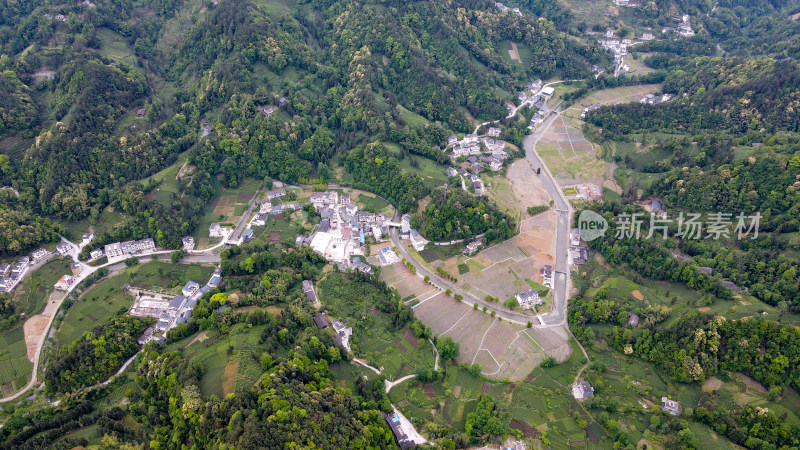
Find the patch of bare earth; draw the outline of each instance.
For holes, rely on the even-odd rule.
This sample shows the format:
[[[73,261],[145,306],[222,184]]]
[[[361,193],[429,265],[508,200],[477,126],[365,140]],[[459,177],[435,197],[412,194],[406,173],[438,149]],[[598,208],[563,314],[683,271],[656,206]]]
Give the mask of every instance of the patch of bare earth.
[[[222,382],[223,393],[226,395],[232,392],[235,386],[236,374],[238,370],[239,362],[239,358],[233,358],[226,366],[224,372],[224,378]]]
[[[27,358],[32,361],[38,348],[50,319],[50,316],[36,315],[29,318],[23,325],[24,334],[27,350]]]
[[[206,331],[204,331],[200,333],[188,343],[186,345],[184,348],[186,348],[198,341],[205,338],[208,332]]]
[[[506,176],[512,184],[512,191],[517,201],[520,210],[525,210],[530,206],[535,206],[548,205],[551,200],[540,178],[535,172],[527,159],[519,159],[509,166]]]
[[[510,58],[520,63],[522,63],[522,61],[519,55],[518,49],[516,43],[512,42],[511,44],[511,48],[512,49],[508,50]]]
[[[719,378],[715,377],[711,377],[702,383],[702,390],[705,392],[711,392],[719,390],[722,387],[723,383]]]
[[[766,393],[767,391],[765,387],[753,379],[745,375],[740,373],[736,373],[740,380],[748,387],[758,391],[762,393]]]

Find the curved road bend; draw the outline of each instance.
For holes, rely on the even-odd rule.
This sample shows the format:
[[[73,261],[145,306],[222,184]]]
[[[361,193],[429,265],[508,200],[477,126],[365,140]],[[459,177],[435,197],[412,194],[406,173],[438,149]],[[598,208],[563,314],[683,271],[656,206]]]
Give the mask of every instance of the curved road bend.
[[[554,178],[535,151],[535,145],[541,137],[543,133],[552,123],[559,113],[561,107],[557,107],[534,133],[525,137],[524,142],[526,157],[534,169],[542,168],[540,176],[552,200],[557,217],[556,234],[556,251],[554,267],[554,284],[552,292],[553,306],[550,312],[539,316],[545,324],[540,323],[536,316],[510,310],[495,303],[476,296],[462,289],[428,269],[412,256],[400,242],[397,228],[392,229],[391,234],[393,245],[397,247],[403,257],[414,265],[419,276],[428,276],[432,284],[442,290],[450,289],[453,293],[463,296],[465,304],[478,303],[480,307],[485,307],[503,319],[524,326],[530,321],[534,327],[550,327],[566,325],[566,309],[569,284],[568,249],[572,208],[557,185]]]
[[[89,266],[84,264],[84,269],[80,274],[76,275],[73,282],[60,300],[57,300],[58,304],[53,315],[49,318],[48,323],[40,338],[34,357],[32,373],[30,381],[21,389],[13,394],[0,399],[0,403],[11,401],[20,397],[29,390],[36,383],[41,354],[43,348],[53,322],[62,303],[77,286],[90,275],[102,267],[108,267],[112,272],[115,268],[111,266],[119,265],[119,268],[125,268],[123,257],[113,259],[114,260],[98,266]],[[193,252],[193,254],[185,257],[181,260],[188,263],[195,262],[199,263],[220,261],[220,255],[211,253],[212,249],[207,249],[199,251]],[[166,250],[164,251],[157,251],[145,254],[135,255],[140,260],[146,256],[157,255],[170,255],[175,250]]]

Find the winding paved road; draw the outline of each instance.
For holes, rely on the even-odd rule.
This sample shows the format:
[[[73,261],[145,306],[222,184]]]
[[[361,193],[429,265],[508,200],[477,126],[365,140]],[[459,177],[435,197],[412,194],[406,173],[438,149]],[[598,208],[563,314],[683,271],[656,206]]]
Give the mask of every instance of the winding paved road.
[[[462,301],[470,305],[478,303],[480,307],[485,307],[504,320],[525,326],[530,321],[534,327],[551,327],[566,326],[566,316],[567,296],[570,287],[568,253],[570,224],[573,211],[551,173],[543,163],[535,149],[536,144],[543,134],[560,114],[560,105],[553,110],[535,132],[525,137],[523,142],[527,158],[535,171],[541,167],[540,176],[550,197],[553,201],[557,217],[556,232],[556,251],[554,269],[554,284],[552,292],[553,304],[550,312],[536,316],[525,313],[514,311],[496,303],[476,296],[462,289],[430,270],[414,257],[410,253],[400,241],[397,228],[392,228],[391,235],[393,244],[407,261],[415,266],[417,275],[423,278],[428,276],[432,285],[444,291],[448,289],[464,297]]]
[[[119,264],[121,269],[125,259],[131,255],[124,255],[119,257],[114,258],[103,264],[98,266],[90,266],[82,262],[83,269],[81,273],[75,276],[73,282],[60,300],[56,300],[57,304],[54,313],[49,317],[47,325],[42,334],[38,343],[34,356],[32,373],[31,378],[27,385],[15,393],[0,399],[0,403],[11,401],[20,397],[29,390],[36,383],[41,355],[42,350],[47,339],[53,321],[56,316],[61,304],[79,284],[102,267],[107,267],[113,270]],[[181,261],[189,263],[211,263],[220,261],[220,255],[212,252],[217,246],[200,251],[195,251],[190,255],[184,257]],[[170,255],[175,250],[164,250],[136,255],[133,255],[141,260],[141,259],[147,256],[156,255]],[[75,244],[62,237],[62,241],[69,243],[72,248],[70,255],[77,262],[77,256],[81,246]],[[131,363],[132,359],[125,363],[127,364]]]
[[[540,176],[550,197],[553,201],[554,210],[557,216],[556,233],[556,251],[554,268],[553,305],[551,312],[540,316],[546,325],[566,325],[566,309],[567,297],[570,285],[568,256],[569,236],[572,219],[573,210],[552,174],[543,162],[535,149],[536,145],[543,134],[560,114],[561,108],[559,104],[550,114],[535,132],[525,137],[523,143],[527,158],[535,171],[541,168]]]

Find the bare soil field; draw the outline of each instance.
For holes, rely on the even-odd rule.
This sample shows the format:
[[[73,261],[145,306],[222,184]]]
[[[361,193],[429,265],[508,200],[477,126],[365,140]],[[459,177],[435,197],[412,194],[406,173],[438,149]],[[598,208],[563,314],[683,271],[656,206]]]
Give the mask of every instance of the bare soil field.
[[[414,279],[418,279],[399,263],[385,268],[381,278],[388,283],[392,279],[394,287],[412,295],[416,295],[420,302],[413,306],[415,316],[432,329],[435,334],[451,336],[460,346],[458,361],[467,364],[477,363],[481,364],[484,375],[498,379],[523,380],[546,356],[553,356],[560,360],[567,359],[570,351],[566,334],[561,328],[545,329],[529,329],[502,321],[456,300],[437,290],[430,294],[430,285],[416,283]]]
[[[580,128],[582,122],[562,115],[554,120],[552,124],[545,132],[536,145],[537,151],[560,184],[565,185],[583,182],[592,182],[598,185],[602,185],[607,172],[606,163],[598,158],[593,144],[585,138]]]
[[[24,337],[27,349],[27,358],[32,361],[34,359],[36,351],[50,319],[50,316],[40,315],[36,315],[29,318],[23,325]]]
[[[552,211],[548,211],[535,217],[522,221],[519,235],[509,240],[486,249],[470,258],[460,256],[451,258],[445,261],[433,261],[432,266],[440,266],[458,278],[458,286],[481,298],[490,295],[505,300],[519,292],[531,288],[527,281],[541,282],[538,270],[545,265],[552,265],[555,253],[555,217]],[[459,275],[458,263],[466,263],[470,271]]]
[[[529,217],[526,212],[528,207],[533,206],[547,205],[551,200],[539,176],[535,173],[527,159],[519,159],[511,164],[508,168],[505,177],[501,175],[492,176],[490,180],[491,186],[488,190],[488,195],[506,212],[519,219]]]
[[[217,204],[214,208],[214,214],[222,215],[226,216],[225,222],[236,222],[236,217],[234,214],[236,203],[236,199],[233,197],[221,196]]]
[[[521,65],[522,61],[518,51],[517,44],[513,42],[511,42],[511,49],[508,50],[510,58],[520,63]]]

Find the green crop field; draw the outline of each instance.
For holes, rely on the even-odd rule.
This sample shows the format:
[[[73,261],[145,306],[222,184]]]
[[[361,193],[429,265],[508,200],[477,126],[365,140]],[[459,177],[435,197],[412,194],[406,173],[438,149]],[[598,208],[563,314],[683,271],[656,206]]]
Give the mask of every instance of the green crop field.
[[[390,205],[387,201],[379,197],[375,196],[370,196],[363,193],[359,193],[357,203],[361,209],[368,211],[375,212],[384,212]]]
[[[223,188],[217,184],[217,191],[219,195],[211,200],[205,208],[193,235],[196,241],[202,239],[209,238],[209,227],[211,223],[219,223],[225,226],[233,227],[238,222],[252,196],[256,193],[261,186],[263,182],[254,179],[248,178],[237,188]]]

